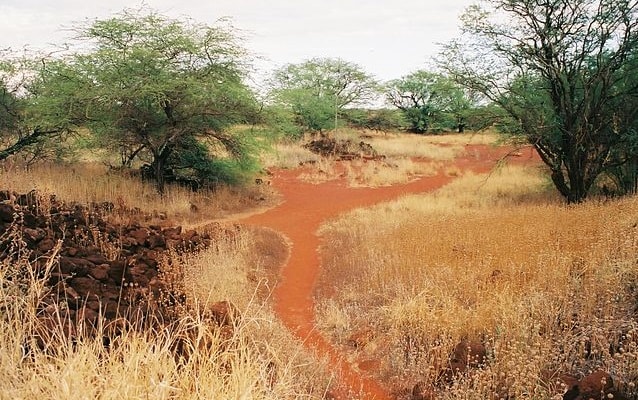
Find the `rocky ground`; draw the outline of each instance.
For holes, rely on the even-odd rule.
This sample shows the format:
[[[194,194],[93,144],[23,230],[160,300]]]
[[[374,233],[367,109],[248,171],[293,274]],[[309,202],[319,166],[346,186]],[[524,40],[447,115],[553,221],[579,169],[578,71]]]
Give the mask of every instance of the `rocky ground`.
[[[331,157],[340,160],[367,159],[384,159],[386,156],[381,155],[369,144],[363,141],[357,143],[349,139],[338,139],[327,137],[322,137],[311,141],[304,145],[304,147],[316,154],[326,157]]]
[[[0,191],[0,259],[9,260],[15,268],[11,278],[29,280],[32,275],[45,280],[45,286],[38,304],[38,325],[34,332],[39,346],[46,346],[48,334],[61,324],[66,335],[72,337],[78,334],[78,330],[96,329],[99,324],[118,322],[113,326],[145,326],[158,323],[170,323],[185,305],[186,299],[180,289],[182,273],[171,264],[170,252],[196,251],[210,246],[221,235],[231,234],[239,227],[227,228],[217,226],[209,232],[201,233],[194,230],[183,231],[181,227],[145,226],[139,222],[121,223],[112,222],[114,207],[110,202],[85,206],[74,203],[66,204],[56,200],[55,196],[43,196],[34,191],[24,194]],[[221,326],[231,326],[229,315],[234,309],[228,302],[211,306],[212,318]]]

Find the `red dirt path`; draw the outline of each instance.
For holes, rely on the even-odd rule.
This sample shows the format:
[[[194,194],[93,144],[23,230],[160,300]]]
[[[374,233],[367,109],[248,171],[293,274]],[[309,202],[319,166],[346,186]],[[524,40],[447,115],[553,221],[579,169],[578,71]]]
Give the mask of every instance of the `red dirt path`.
[[[321,262],[318,250],[320,239],[316,232],[323,222],[349,210],[391,200],[407,194],[434,191],[454,179],[442,173],[431,177],[424,177],[406,184],[379,188],[349,188],[343,179],[319,184],[312,184],[298,180],[299,170],[276,171],[271,182],[285,200],[280,205],[261,214],[251,216],[241,221],[248,224],[268,227],[277,230],[288,238],[291,244],[290,258],[282,268],[280,282],[274,292],[274,308],[277,315],[288,329],[296,335],[307,347],[328,358],[335,371],[340,371],[338,388],[332,393],[338,400],[365,399],[392,399],[390,392],[370,378],[355,370],[321,334],[315,327],[313,292],[320,270]],[[463,171],[488,172],[510,149],[478,145],[469,145],[464,155],[450,163]],[[527,162],[534,157],[532,152],[527,152],[521,157],[512,158],[513,162]]]

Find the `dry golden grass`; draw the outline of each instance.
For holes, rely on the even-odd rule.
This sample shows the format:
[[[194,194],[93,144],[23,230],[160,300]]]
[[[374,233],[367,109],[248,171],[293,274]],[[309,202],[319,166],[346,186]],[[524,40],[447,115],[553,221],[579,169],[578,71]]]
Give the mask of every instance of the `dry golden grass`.
[[[272,150],[264,153],[261,158],[262,165],[269,168],[273,167],[285,169],[294,168],[306,163],[310,163],[319,161],[321,157],[305,148],[298,143],[284,142],[286,143],[278,143],[274,145]]]
[[[332,137],[345,140],[349,139],[356,142],[361,141],[368,143],[381,154],[393,158],[401,157],[410,158],[422,158],[439,161],[449,161],[459,156],[465,151],[464,146],[472,144],[494,145],[503,142],[503,136],[491,131],[483,132],[469,132],[462,134],[425,135],[393,132],[380,132],[368,130],[355,130],[347,128],[340,128],[336,133],[331,132]]]
[[[501,143],[503,143],[503,136],[493,131],[487,131],[483,132],[468,132],[461,134],[456,133],[452,134],[434,135],[416,135],[423,137],[425,142],[433,144],[440,144],[462,146],[471,144],[494,145]]]
[[[422,176],[430,176],[436,174],[441,165],[437,162],[415,161],[408,158],[403,158],[380,160],[371,160],[357,159],[350,161],[335,162],[325,158],[314,163],[307,165],[305,170],[297,178],[302,181],[314,184],[319,184],[343,178],[350,187],[379,187],[405,183]]]
[[[437,172],[443,162],[452,160],[466,152],[465,144],[495,144],[498,138],[494,133],[454,135],[432,135],[400,134],[392,133],[388,134],[369,131],[362,132],[341,127],[337,132],[330,132],[329,136],[337,140],[363,141],[370,144],[379,154],[385,156],[385,160],[365,160],[359,159],[343,162],[336,166],[333,161],[319,156],[302,147],[301,142],[276,144],[273,151],[262,156],[264,165],[279,168],[290,168],[305,164],[306,170],[299,176],[302,181],[318,184],[344,177],[351,187],[367,186],[372,187],[386,186],[405,183],[419,176],[428,176]],[[450,169],[447,173],[456,177],[461,172]],[[309,136],[303,140],[310,140]],[[419,161],[414,159],[428,160]]]
[[[257,304],[261,307],[276,285],[279,269],[289,254],[288,244],[284,238],[273,230],[239,227],[232,225],[226,229],[227,234],[208,249],[192,254],[186,254],[179,257],[184,267],[184,288],[187,295],[201,302],[211,303],[229,299],[240,309],[249,309]]]
[[[418,177],[435,175],[440,167],[440,163],[432,162],[414,161],[409,158],[395,158],[397,159],[374,160],[356,160],[345,165],[346,169],[346,177],[350,187],[378,187],[406,183]]]
[[[364,140],[371,144],[379,153],[391,158],[401,157],[414,158],[423,158],[438,161],[446,161],[454,159],[464,152],[464,143],[457,143],[457,139],[452,136],[431,136],[411,134],[384,136],[376,135]]]
[[[438,387],[440,399],[554,398],[565,389],[556,384],[556,373],[580,375],[599,368],[612,371],[616,385],[627,394],[638,395],[630,384],[638,380],[638,326],[636,322],[638,273],[635,262],[638,245],[638,198],[591,203],[569,208],[546,194],[546,181],[538,172],[512,167],[490,176],[465,176],[435,194],[413,196],[365,210],[358,210],[323,227],[325,242],[322,251],[324,262],[318,317],[321,328],[338,343],[345,344],[352,333],[373,326],[377,338],[357,351],[360,358],[381,358],[383,367],[382,379],[400,389],[421,382],[438,385],[453,347],[465,337],[480,340],[488,347],[488,363],[483,369],[458,379],[450,388]]]
[[[320,158],[319,160],[308,165],[306,169],[298,176],[298,179],[304,182],[315,184],[319,184],[338,179],[342,176],[343,172],[336,166],[334,161],[324,158]]]
[[[217,247],[198,255],[181,258],[181,266],[197,280],[199,287],[192,289],[190,300],[195,306],[204,307],[210,302],[223,299],[242,306],[231,336],[198,317],[199,313],[189,313],[164,329],[124,330],[116,337],[101,325],[95,335],[77,335],[73,341],[66,339],[62,322],[52,328],[47,345],[52,350],[42,351],[32,342],[31,329],[37,322],[37,303],[42,294],[47,277],[38,278],[34,275],[26,253],[20,253],[16,261],[0,260],[0,329],[4,332],[0,337],[0,398],[5,399],[244,399],[323,399],[330,381],[324,362],[308,354],[277,320],[265,302],[245,293],[256,293],[256,286],[245,277],[250,274],[262,274],[259,263],[253,263],[258,258],[250,244],[254,235],[249,232],[238,232],[234,237],[217,243]],[[177,356],[174,349],[178,346],[197,349],[185,358]],[[103,343],[102,335],[112,338],[108,349]],[[212,271],[206,271],[205,264],[211,264]],[[25,344],[31,351],[25,355]]]
[[[232,214],[251,208],[262,207],[275,201],[272,190],[265,185],[249,185],[245,187],[234,187],[221,186],[214,190],[202,190],[196,193],[184,187],[168,185],[163,196],[158,195],[153,183],[141,181],[138,176],[132,176],[120,171],[111,171],[106,167],[98,163],[80,163],[71,165],[37,165],[28,170],[16,167],[0,169],[0,187],[23,193],[36,189],[42,192],[55,194],[62,201],[76,201],[87,204],[94,202],[112,202],[117,210],[137,209],[141,212],[168,219],[176,225],[206,219],[220,219]]]

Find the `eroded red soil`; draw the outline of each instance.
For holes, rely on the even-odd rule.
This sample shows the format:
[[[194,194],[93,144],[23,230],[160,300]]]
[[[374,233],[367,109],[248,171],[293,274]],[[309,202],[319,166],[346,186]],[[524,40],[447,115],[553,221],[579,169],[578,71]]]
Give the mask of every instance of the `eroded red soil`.
[[[308,347],[313,349],[322,357],[327,357],[336,371],[340,371],[338,388],[332,394],[338,399],[392,399],[389,391],[377,382],[353,368],[315,327],[313,291],[320,272],[321,262],[318,250],[321,241],[316,231],[323,222],[349,210],[391,200],[407,194],[426,192],[436,190],[454,179],[444,174],[445,168],[453,165],[462,171],[487,172],[512,149],[478,145],[469,145],[464,155],[447,165],[435,176],[421,178],[406,184],[379,188],[349,188],[344,179],[314,185],[297,179],[301,171],[297,170],[278,171],[273,175],[272,184],[282,195],[283,201],[280,205],[261,214],[251,216],[243,220],[244,223],[272,228],[286,236],[291,244],[291,252],[287,263],[282,267],[280,282],[274,292],[274,307],[277,315],[290,330]],[[512,163],[537,162],[537,157],[531,150],[526,150],[511,159]]]

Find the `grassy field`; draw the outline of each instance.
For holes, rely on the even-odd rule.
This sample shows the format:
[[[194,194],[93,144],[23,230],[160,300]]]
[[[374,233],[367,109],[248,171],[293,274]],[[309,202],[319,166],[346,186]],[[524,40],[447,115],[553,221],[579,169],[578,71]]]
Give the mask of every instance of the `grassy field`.
[[[569,208],[548,192],[548,181],[537,169],[506,167],[488,176],[464,176],[434,194],[410,196],[369,209],[357,210],[322,227],[324,268],[318,293],[317,310],[320,328],[358,360],[381,359],[380,379],[398,388],[419,384],[435,389],[440,399],[560,398],[565,389],[557,378],[562,374],[581,375],[600,369],[613,372],[617,387],[637,397],[633,384],[638,380],[638,327],[636,321],[638,272],[636,268],[638,209],[638,199],[595,201]],[[480,342],[487,348],[487,363],[483,368],[450,382],[443,379],[449,356],[463,339]],[[352,341],[363,332],[370,337],[354,349]]]
[[[161,267],[165,274],[178,268],[185,270],[185,280],[176,283],[184,288],[190,310],[204,310],[216,301],[229,300],[238,308],[239,315],[230,329],[220,329],[196,311],[184,311],[181,317],[160,329],[119,329],[113,334],[114,323],[106,321],[89,334],[80,329],[71,337],[66,333],[69,325],[63,317],[48,324],[43,345],[35,345],[33,334],[43,322],[38,319],[38,302],[44,293],[46,277],[40,278],[33,274],[28,252],[20,251],[16,262],[4,257],[0,264],[0,330],[5,333],[0,336],[0,398],[7,399],[316,399],[323,398],[329,386],[330,374],[322,361],[306,351],[276,319],[267,300],[269,280],[278,266],[273,264],[272,252],[285,252],[285,243],[271,233],[245,230],[218,242],[215,246],[196,254],[180,256],[173,254],[171,264]],[[270,250],[263,256],[255,249],[265,246]],[[110,337],[110,346],[104,347],[103,337]]]
[[[240,229],[226,239],[199,253],[171,256],[171,266],[161,267],[167,271],[179,267],[184,273],[184,280],[176,283],[184,289],[189,307],[202,310],[217,301],[228,300],[241,312],[232,330],[221,330],[190,310],[164,329],[130,329],[114,337],[110,325],[104,324],[88,336],[80,332],[71,339],[65,332],[69,325],[62,317],[47,328],[46,347],[56,351],[41,351],[31,344],[33,329],[41,325],[37,305],[45,290],[46,276],[41,278],[24,271],[34,271],[27,251],[21,249],[18,263],[11,260],[3,250],[0,266],[0,330],[6,334],[0,335],[0,399],[289,399],[322,399],[330,385],[331,373],[321,360],[306,350],[278,321],[270,307],[268,297],[277,280],[278,270],[287,253],[287,243],[274,232],[256,229]],[[192,192],[172,185],[163,197],[158,197],[152,184],[142,182],[136,177],[110,171],[97,162],[67,165],[37,165],[27,170],[11,166],[0,173],[1,186],[23,194],[35,188],[45,198],[54,193],[58,199],[83,203],[110,202],[115,206],[109,219],[122,223],[139,221],[164,225],[201,224],[213,219],[222,219],[240,212],[266,206],[277,200],[271,188],[264,185],[248,185],[242,188],[222,187],[213,191]],[[175,357],[173,350],[177,345],[198,350],[186,358]],[[103,346],[103,336],[111,337],[111,347]]]
[[[110,202],[121,215],[149,214],[145,218],[151,218],[156,222],[164,220],[163,224],[183,224],[197,222],[203,219],[220,219],[247,209],[272,205],[276,200],[271,188],[261,185],[247,185],[240,187],[233,187],[221,185],[213,190],[202,190],[194,192],[184,187],[173,185],[167,186],[164,196],[158,196],[154,183],[141,181],[134,171],[112,171],[102,164],[95,162],[82,162],[74,164],[39,164],[27,169],[12,166],[8,168],[0,169],[0,181],[3,187],[22,193],[35,189],[42,193],[55,194],[58,199],[65,201],[76,201],[84,204]]]
[[[382,186],[406,181],[441,170],[458,179],[435,193],[409,196],[368,209],[355,210],[322,226],[323,270],[316,293],[317,327],[361,369],[373,364],[372,373],[401,398],[409,398],[409,388],[417,384],[435,391],[439,399],[562,399],[561,374],[578,376],[600,369],[613,372],[615,386],[638,399],[638,371],[638,268],[638,198],[595,200],[568,208],[556,197],[542,168],[505,165],[487,175],[465,174],[446,163],[464,152],[466,144],[492,144],[498,139],[493,135],[408,136],[387,134],[365,137],[387,159],[334,164],[292,143],[280,144],[262,157],[266,168],[295,168],[305,163],[303,179],[319,182],[342,176],[353,186]],[[25,351],[32,328],[38,324],[36,304],[44,289],[44,280],[18,271],[30,271],[27,253],[14,262],[0,260],[0,341],[0,399],[327,399],[332,378],[330,365],[309,352],[280,324],[270,306],[269,295],[277,282],[280,263],[287,257],[287,241],[273,231],[242,228],[207,250],[194,254],[172,255],[172,265],[184,269],[182,285],[189,303],[195,310],[224,299],[236,305],[241,315],[230,332],[212,327],[196,313],[188,313],[164,330],[127,331],[109,348],[103,347],[102,334],[65,339],[63,321],[54,325],[50,345],[55,352]],[[208,221],[267,206],[279,201],[271,186],[250,184],[240,189],[223,188],[195,193],[171,186],[164,197],[156,196],[153,186],[92,162],[68,166],[42,165],[26,170],[13,167],[0,171],[0,186],[23,193],[35,188],[64,200],[114,203],[114,219],[126,223],[152,215],[145,223],[178,224],[205,227]],[[463,339],[482,343],[488,351],[485,366],[451,380],[445,373],[449,356]],[[169,350],[179,343],[196,350],[190,358],[178,358]],[[340,132],[343,138],[359,139],[359,132]]]

